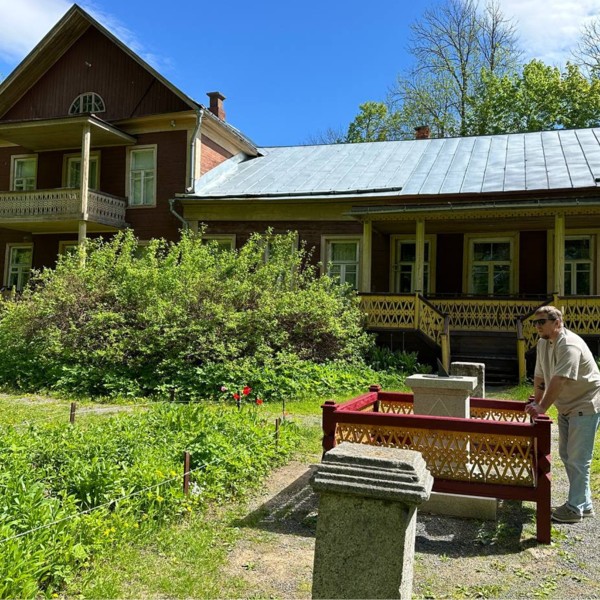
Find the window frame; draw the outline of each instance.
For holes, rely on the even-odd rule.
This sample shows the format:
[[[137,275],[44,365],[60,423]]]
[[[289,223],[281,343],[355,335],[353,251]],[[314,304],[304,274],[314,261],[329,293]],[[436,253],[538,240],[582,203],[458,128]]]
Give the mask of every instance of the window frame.
[[[101,160],[100,151],[94,151],[90,153],[90,176],[88,185],[88,189],[96,191],[100,189],[100,176]],[[62,174],[63,187],[67,189],[80,189],[81,185],[73,187],[69,185],[70,172],[69,174],[70,165],[74,162],[78,160],[81,165],[83,159],[80,153],[69,153],[63,155],[63,176]],[[91,175],[92,171],[91,166],[92,162],[96,164],[96,181],[92,181]]]
[[[390,236],[390,269],[389,280],[391,285],[389,290],[396,294],[403,294],[396,290],[400,287],[396,284],[399,283],[398,274],[396,267],[397,262],[397,243],[412,243],[416,245],[416,236],[409,234],[397,234]],[[429,245],[429,260],[425,262],[428,267],[427,278],[427,292],[422,292],[426,295],[435,294],[436,271],[435,267],[436,263],[436,236],[428,233],[425,237],[425,245]],[[409,293],[414,293],[415,287],[415,277],[414,262],[411,276],[412,282],[411,287],[412,291]]]
[[[24,192],[33,191],[37,190],[38,162],[38,154],[21,154],[17,155],[11,155],[10,178],[10,191],[20,191]],[[17,165],[18,161],[24,161],[27,160],[35,160],[35,167],[34,184],[31,189],[26,189],[20,190],[16,189],[15,184]]]
[[[222,248],[227,251],[232,251],[236,249],[236,234],[206,234],[201,237],[203,243],[205,242],[210,243],[211,241],[215,241],[219,243],[219,246],[221,246],[221,242],[229,242],[230,246],[229,248]]]
[[[591,254],[592,258],[591,279],[591,295],[597,295],[598,293],[600,278],[600,242],[599,244],[600,229],[585,228],[580,230],[572,229],[565,230],[565,240],[580,237],[589,237],[591,240]],[[555,287],[554,258],[554,239],[555,235],[553,230],[548,230],[547,235],[547,274],[547,293],[550,294],[554,293]],[[565,268],[566,266],[566,256],[565,258]],[[570,295],[565,291],[565,294]]]
[[[362,288],[362,281],[361,279],[363,275],[361,266],[363,247],[361,235],[336,235],[323,235],[321,239],[321,272],[330,276],[332,276],[330,267],[331,263],[331,247],[332,243],[347,243],[349,242],[357,244],[356,259],[356,286],[352,288],[358,291]],[[346,281],[340,278],[340,283],[346,283]]]
[[[63,240],[59,241],[59,255],[67,255],[68,253],[68,249],[72,247],[78,248],[79,244],[80,243],[76,240]]]
[[[83,92],[76,97],[72,102],[69,108],[68,115],[81,115],[101,113],[106,111],[106,105],[102,97],[97,92]],[[87,98],[91,98],[92,110],[87,111],[83,110],[84,103]],[[100,101],[101,107],[95,108],[93,107]],[[79,106],[75,109],[76,102],[79,102]]]
[[[5,264],[3,285],[5,289],[13,289],[13,287],[20,292],[25,286],[29,280],[33,266],[33,256],[34,244],[30,242],[16,243],[9,243],[6,244],[5,257]],[[12,273],[12,253],[14,249],[25,248],[31,249],[31,263],[28,270],[29,272],[25,284],[20,286],[16,285],[13,286],[9,285],[9,280]],[[21,279],[21,274],[19,273],[17,278]]]
[[[519,240],[518,233],[508,232],[499,232],[492,236],[484,234],[465,234],[464,241],[465,246],[466,266],[464,270],[463,283],[463,292],[470,295],[481,295],[495,297],[518,294]],[[509,290],[507,294],[495,294],[493,291],[489,292],[489,279],[488,282],[488,291],[485,295],[473,292],[473,282],[472,273],[474,265],[474,247],[476,243],[504,243],[509,242],[510,257],[509,261]]]
[[[595,253],[595,236],[590,234],[579,234],[577,235],[565,235],[565,245],[567,241],[582,240],[589,240],[590,244],[590,258],[586,260],[568,260],[565,252],[564,263],[565,271],[564,276],[565,286],[566,284],[566,273],[567,265],[586,264],[590,264],[590,288],[588,292],[584,293],[573,292],[573,288],[577,286],[577,279],[571,272],[571,290],[567,291],[565,288],[565,295],[572,296],[587,296],[592,295],[595,288]]]
[[[157,203],[158,153],[158,148],[157,144],[150,144],[146,145],[142,145],[129,147],[127,152],[126,167],[126,182],[125,189],[127,201],[127,209],[133,209],[148,208],[155,207]],[[132,204],[131,202],[132,174],[131,166],[132,162],[132,155],[138,151],[144,151],[147,150],[152,150],[153,152],[154,163],[153,170],[153,201],[148,203]]]

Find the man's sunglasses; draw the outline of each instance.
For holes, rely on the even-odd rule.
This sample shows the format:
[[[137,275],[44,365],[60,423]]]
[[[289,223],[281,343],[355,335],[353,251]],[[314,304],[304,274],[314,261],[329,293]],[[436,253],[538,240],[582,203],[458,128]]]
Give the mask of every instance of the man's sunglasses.
[[[555,321],[555,319],[551,319],[542,318],[535,320],[532,321],[532,322],[534,326],[540,326],[544,325],[547,321]]]

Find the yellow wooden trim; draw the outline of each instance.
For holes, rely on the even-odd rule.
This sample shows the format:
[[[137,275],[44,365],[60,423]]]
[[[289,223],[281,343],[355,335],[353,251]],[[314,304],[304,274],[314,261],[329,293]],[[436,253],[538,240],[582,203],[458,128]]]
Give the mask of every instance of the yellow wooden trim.
[[[232,221],[263,222],[267,220],[276,221],[330,221],[355,222],[358,234],[362,233],[362,224],[346,215],[348,208],[347,204],[326,202],[297,202],[291,203],[274,199],[270,201],[256,200],[233,200],[219,203],[207,200],[190,201],[183,200],[183,215],[186,220],[197,220],[201,222],[214,220],[223,221]]]
[[[359,290],[363,292],[371,292],[371,276],[372,254],[372,223],[364,221],[363,226],[362,246],[359,242],[359,260],[361,268],[359,275]]]
[[[416,281],[415,292],[423,294],[424,266],[424,255],[425,233],[425,222],[422,218],[416,221],[415,268],[415,277]]]
[[[560,295],[564,295],[564,273],[565,259],[564,255],[565,233],[565,219],[564,215],[559,214],[555,215],[554,228],[555,235],[554,238],[554,262],[553,269],[555,285],[554,291]]]

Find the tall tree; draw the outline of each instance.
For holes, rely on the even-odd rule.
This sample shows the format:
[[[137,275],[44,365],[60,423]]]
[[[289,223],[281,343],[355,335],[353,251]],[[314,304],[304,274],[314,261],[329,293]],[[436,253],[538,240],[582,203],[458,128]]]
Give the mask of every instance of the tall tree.
[[[600,76],[600,19],[598,17],[584,24],[577,47],[573,52],[574,62],[590,75]]]
[[[533,60],[522,67],[521,72],[510,75],[499,76],[489,73],[483,74],[478,94],[471,99],[471,109],[469,119],[469,129],[476,134],[486,134],[537,131],[554,129],[588,127],[600,125],[600,81],[596,76],[586,77],[577,65],[568,64],[563,72],[538,60]]]
[[[475,93],[483,73],[487,72],[500,75],[515,68],[520,57],[515,26],[503,16],[496,1],[490,0],[481,10],[477,0],[448,0],[425,11],[423,17],[411,26],[412,34],[409,49],[415,60],[414,66],[407,74],[399,76],[390,93],[389,103],[397,110],[404,132],[421,123],[409,123],[405,120],[421,114],[421,121],[427,121],[435,136],[464,135],[469,133],[468,123],[470,100]]]
[[[369,101],[358,106],[360,111],[355,118],[349,125],[345,141],[352,143],[362,142],[383,141],[396,138],[394,134],[396,114],[389,112],[387,105],[382,102]]]

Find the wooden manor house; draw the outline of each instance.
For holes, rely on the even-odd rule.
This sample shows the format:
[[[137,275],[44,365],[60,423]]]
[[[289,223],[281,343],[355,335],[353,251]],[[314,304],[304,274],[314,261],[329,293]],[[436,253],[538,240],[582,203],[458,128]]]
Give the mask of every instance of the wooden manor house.
[[[206,226],[206,236],[226,248],[240,248],[254,231],[297,232],[297,239],[313,249],[316,262],[359,290],[369,329],[378,333],[379,341],[396,349],[417,350],[424,361],[485,361],[489,380],[514,380],[525,377],[536,335],[529,319],[538,306],[552,302],[564,311],[567,325],[584,336],[597,356],[600,343],[600,128],[429,140],[428,128],[419,126],[414,140],[370,143],[279,147],[259,147],[225,120],[222,93],[210,92],[208,108],[183,93],[75,4],[0,86],[0,260],[3,267],[3,290],[23,288],[33,267],[54,266],[57,256],[91,236],[107,235],[131,227],[141,242],[157,236],[174,241],[182,229]]]

